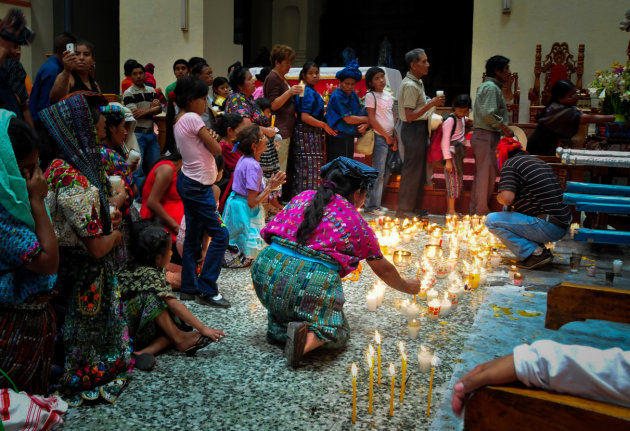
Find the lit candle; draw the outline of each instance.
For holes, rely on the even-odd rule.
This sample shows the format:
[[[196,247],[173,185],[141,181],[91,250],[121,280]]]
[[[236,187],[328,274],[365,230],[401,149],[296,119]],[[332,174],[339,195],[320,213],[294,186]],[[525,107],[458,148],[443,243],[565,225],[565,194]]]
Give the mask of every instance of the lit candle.
[[[511,265],[511,266],[508,273],[508,277],[509,279],[513,279],[514,276],[518,271],[517,267],[515,265]]]
[[[434,355],[431,361],[431,369],[430,382],[428,398],[427,417],[430,417],[431,400],[432,394],[432,388],[434,372],[434,368],[439,365],[439,359],[435,356]]]
[[[519,272],[517,272],[514,276],[513,280],[513,284],[516,286],[522,286],[523,284],[524,276]]]
[[[418,281],[420,278],[420,265],[417,261],[416,263],[417,271],[417,275],[416,277]]]
[[[457,306],[458,304],[460,290],[457,286],[453,285],[450,285],[447,291],[448,295],[448,298],[451,302],[451,307],[453,308]]]
[[[479,270],[475,267],[469,275],[468,281],[469,285],[472,289],[477,289],[479,285],[480,279]]]
[[[395,383],[395,368],[392,362],[391,364],[390,362],[389,369],[391,380],[390,402],[389,417],[393,416],[394,399]]]
[[[399,347],[401,354],[401,366],[402,374],[401,389],[399,401],[401,403],[403,402],[406,384],[406,374],[407,360],[406,353],[404,349],[404,345],[401,340],[401,342],[399,342]]]
[[[408,328],[408,333],[411,339],[415,339],[418,337],[421,324],[419,320],[415,319],[413,319],[408,322],[407,330]]]
[[[353,362],[351,367],[352,379],[352,385],[353,389],[352,402],[352,423],[355,424],[356,422],[356,381],[358,372],[357,365]]]
[[[438,291],[436,289],[432,288],[429,290],[428,290],[426,294],[427,298],[427,302],[437,299],[438,295]]]
[[[275,115],[272,115],[271,120],[271,128],[274,128],[275,124],[275,119],[276,119]]]
[[[418,316],[420,308],[419,305],[414,302],[408,305],[406,309],[406,312],[408,320],[411,320]]]
[[[437,264],[436,271],[436,276],[441,279],[446,277],[447,273],[447,265],[445,261],[441,261]]]
[[[440,304],[440,310],[439,315],[442,316],[446,316],[450,313],[452,305],[451,301],[448,298],[448,292],[445,292],[444,297]]]
[[[368,347],[368,350],[366,358],[367,360],[370,372],[369,381],[369,396],[368,413],[372,415],[373,399],[373,379],[374,357],[374,349],[371,343]]]
[[[377,384],[380,385],[381,383],[381,339],[380,335],[377,330],[376,332],[375,330],[375,341],[377,345]]]
[[[441,306],[441,302],[437,299],[432,299],[428,304],[428,314],[430,319],[433,320],[437,320],[439,315]]]
[[[422,344],[418,350],[418,360],[419,364],[420,372],[429,372],[431,367],[431,361],[434,355],[429,348]]]
[[[378,303],[378,297],[376,292],[372,290],[368,292],[367,296],[367,300],[368,310],[371,311],[376,311],[376,310]]]

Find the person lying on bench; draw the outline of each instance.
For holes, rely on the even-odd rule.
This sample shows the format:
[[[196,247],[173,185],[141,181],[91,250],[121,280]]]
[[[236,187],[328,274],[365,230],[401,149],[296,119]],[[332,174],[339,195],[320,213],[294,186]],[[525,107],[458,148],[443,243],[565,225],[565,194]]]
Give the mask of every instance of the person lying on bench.
[[[550,262],[553,258],[551,251],[544,246],[545,243],[557,241],[565,235],[571,222],[571,213],[569,207],[563,203],[563,191],[557,178],[550,166],[543,161],[526,153],[519,142],[509,138],[503,138],[497,147],[497,160],[500,172],[497,201],[504,206],[504,212],[488,213],[485,223],[488,229],[500,239],[520,261],[517,265],[525,269],[532,269]]]
[[[574,345],[565,345],[549,340],[539,340],[530,345],[525,344],[515,347],[513,353],[479,365],[460,379],[455,385],[451,404],[453,412],[458,415],[462,412],[468,394],[485,385],[499,385],[519,381],[529,387],[536,387],[630,407],[630,352],[615,348],[604,350],[586,346]]]

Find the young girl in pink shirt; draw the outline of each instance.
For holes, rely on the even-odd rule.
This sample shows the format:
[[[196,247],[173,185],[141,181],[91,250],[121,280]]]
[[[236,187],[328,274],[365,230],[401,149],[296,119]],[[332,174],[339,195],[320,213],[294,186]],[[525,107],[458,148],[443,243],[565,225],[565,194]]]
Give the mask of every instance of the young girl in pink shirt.
[[[207,107],[208,85],[200,79],[193,76],[187,76],[179,79],[175,88],[176,103],[180,111],[176,116],[174,108],[170,103],[167,115],[167,148],[172,148],[173,140],[182,156],[182,168],[177,181],[177,190],[183,202],[186,227],[182,260],[182,284],[180,292],[180,300],[194,299],[199,304],[215,307],[227,308],[231,305],[218,291],[217,280],[221,270],[221,263],[229,238],[229,234],[218,213],[212,186],[216,180],[218,172],[213,154],[221,154],[221,148],[216,134],[208,129],[201,118]],[[206,254],[200,276],[196,276],[197,261],[201,258],[202,238],[204,230],[212,239]]]

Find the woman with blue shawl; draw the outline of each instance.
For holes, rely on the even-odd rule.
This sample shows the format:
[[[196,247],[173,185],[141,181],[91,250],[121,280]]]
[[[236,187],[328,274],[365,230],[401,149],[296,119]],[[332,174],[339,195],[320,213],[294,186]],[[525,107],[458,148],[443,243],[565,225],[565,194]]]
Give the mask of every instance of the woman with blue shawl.
[[[327,161],[331,161],[341,156],[353,159],[354,151],[354,138],[365,133],[369,125],[369,121],[365,110],[362,106],[358,96],[354,90],[356,83],[363,78],[357,60],[352,60],[346,67],[337,73],[336,77],[339,81],[339,87],[333,91],[330,97],[326,113],[326,120],[328,125],[338,132],[337,136],[328,135],[326,153]]]
[[[54,347],[55,329],[55,319],[49,301],[55,281],[59,260],[59,252],[54,230],[47,213],[44,201],[47,191],[46,181],[38,164],[37,136],[27,123],[16,118],[13,112],[0,109],[0,369],[6,372],[17,388],[31,394],[47,395]],[[10,387],[11,383],[4,376],[0,376],[0,388]]]
[[[86,400],[102,399],[113,403],[126,384],[131,358],[127,329],[119,296],[112,249],[121,243],[121,232],[117,229],[121,219],[120,212],[114,210],[115,219],[110,214],[111,186],[106,176],[96,136],[104,136],[105,122],[98,105],[106,105],[106,100],[99,95],[75,93],[64,100],[41,111],[39,117],[60,152],[59,158],[54,159],[45,174],[49,188],[47,202],[60,247],[60,261],[57,286],[59,293],[55,300],[57,316],[63,330],[63,351],[65,355],[63,375],[60,382],[60,391],[70,397],[69,404],[77,406]]]
[[[320,184],[319,172],[323,163],[323,137],[325,132],[334,137],[338,134],[325,122],[324,115],[325,108],[323,99],[317,92],[314,87],[320,79],[319,67],[315,62],[305,62],[298,79],[306,84],[303,96],[295,96],[295,105],[297,113],[297,120],[292,139],[291,152],[295,164],[294,177],[291,183],[292,191],[291,196],[295,196],[306,190],[316,190]]]

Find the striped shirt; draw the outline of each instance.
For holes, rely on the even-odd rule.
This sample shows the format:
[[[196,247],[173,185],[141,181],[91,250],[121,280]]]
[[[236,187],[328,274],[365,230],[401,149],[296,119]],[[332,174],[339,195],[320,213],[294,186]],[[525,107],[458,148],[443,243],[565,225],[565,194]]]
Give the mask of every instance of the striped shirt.
[[[541,160],[523,152],[508,159],[503,165],[501,171],[501,175],[498,191],[511,191],[515,193],[515,199],[512,205],[517,212],[534,217],[543,214],[552,216],[561,222],[568,224],[571,222],[571,213],[569,207],[563,203],[563,191],[555,174],[549,165]]]
[[[151,108],[153,99],[157,99],[157,95],[155,91],[152,87],[145,85],[142,89],[134,84],[125,91],[123,95],[123,102],[126,107],[132,110],[137,109],[146,109]],[[153,128],[153,116],[137,119],[137,127],[148,128]]]
[[[482,83],[477,92],[474,105],[473,114],[473,127],[491,131],[498,131],[502,124],[508,125],[508,112],[506,103],[501,89],[503,84],[494,78],[488,77],[486,81]]]

